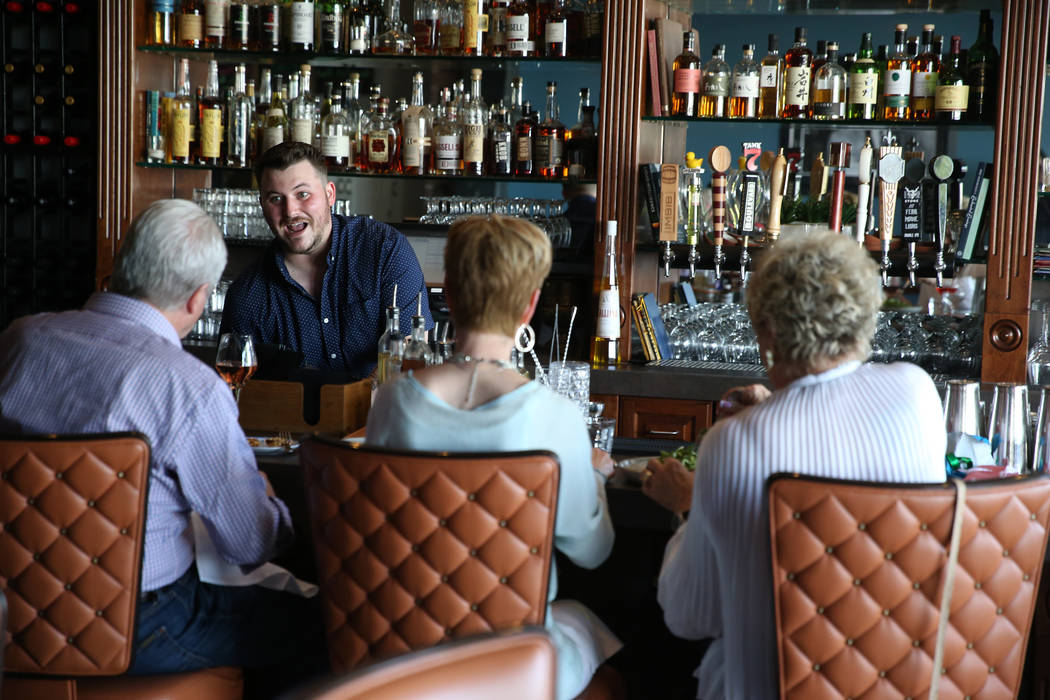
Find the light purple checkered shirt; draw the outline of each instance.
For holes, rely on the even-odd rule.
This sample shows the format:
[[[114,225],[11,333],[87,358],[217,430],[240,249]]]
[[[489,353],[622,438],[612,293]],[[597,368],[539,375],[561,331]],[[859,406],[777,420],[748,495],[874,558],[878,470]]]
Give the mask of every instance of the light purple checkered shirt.
[[[283,502],[268,496],[252,452],[237,421],[237,408],[229,389],[214,370],[183,350],[174,327],[159,311],[144,302],[113,293],[93,294],[82,310],[19,318],[0,337],[0,431],[32,433],[95,433],[136,430],[149,437],[152,452],[142,582],[142,591],[154,590],[178,579],[194,561],[194,544],[188,516],[192,509],[201,515],[221,555],[232,564],[264,563],[292,538],[291,518]]]

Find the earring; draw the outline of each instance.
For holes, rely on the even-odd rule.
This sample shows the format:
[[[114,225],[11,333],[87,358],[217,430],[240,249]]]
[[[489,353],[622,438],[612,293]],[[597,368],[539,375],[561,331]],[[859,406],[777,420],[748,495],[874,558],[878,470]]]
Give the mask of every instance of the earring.
[[[774,354],[771,349],[767,349],[764,353],[764,357],[767,371],[772,369],[774,365]]]
[[[536,339],[536,335],[534,329],[527,323],[522,323],[516,331],[514,344],[519,353],[528,353],[532,351],[535,345]]]

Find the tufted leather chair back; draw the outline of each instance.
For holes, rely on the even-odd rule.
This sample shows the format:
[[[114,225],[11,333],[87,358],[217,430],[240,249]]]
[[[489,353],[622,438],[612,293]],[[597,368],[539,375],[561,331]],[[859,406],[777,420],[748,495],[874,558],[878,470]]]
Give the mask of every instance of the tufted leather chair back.
[[[552,554],[559,472],[557,457],[549,452],[482,454],[403,452],[321,440],[305,441],[301,456],[311,517],[324,616],[333,670],[348,670],[366,662],[433,645],[453,638],[544,622]]]
[[[342,678],[294,696],[294,700],[442,700],[453,697],[459,700],[553,700],[555,696],[555,678],[556,660],[554,647],[543,630],[534,628],[510,633],[497,633],[459,640],[433,648],[423,649],[357,670]]]
[[[781,698],[919,698],[929,693],[941,601],[942,581],[957,494],[950,484],[922,485],[878,484],[779,474],[769,477],[768,492]],[[1018,690],[1046,546],[1050,513],[1050,477],[1042,476],[967,484],[963,525],[946,637],[940,697],[1013,698]]]

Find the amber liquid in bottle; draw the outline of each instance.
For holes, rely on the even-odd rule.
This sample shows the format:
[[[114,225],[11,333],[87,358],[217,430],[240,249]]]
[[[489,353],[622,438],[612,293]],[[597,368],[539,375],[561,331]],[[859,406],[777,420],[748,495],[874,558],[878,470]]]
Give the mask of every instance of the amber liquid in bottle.
[[[183,0],[181,13],[178,18],[178,45],[183,47],[196,48],[203,48],[204,36],[204,5],[202,0]]]
[[[525,102],[522,106],[523,117],[514,125],[513,162],[513,175],[518,176],[535,176],[534,153],[534,139],[537,121],[536,114],[532,111],[530,102]]]
[[[545,118],[539,125],[534,145],[534,155],[537,167],[541,176],[547,178],[557,178],[563,176],[563,170],[566,130],[559,117],[559,111],[556,94],[556,85],[555,81],[548,81],[547,86],[547,101]]]
[[[907,24],[897,24],[895,31],[895,45],[893,54],[889,57],[883,75],[883,105],[882,118],[891,121],[901,121],[908,120],[911,114],[910,105],[911,83],[910,60],[906,48],[906,40]]]
[[[785,91],[784,106],[781,112],[781,117],[787,119],[803,119],[811,117],[810,96],[813,54],[806,46],[806,31],[804,27],[797,27],[795,31],[795,43],[785,56]]]
[[[934,53],[932,48],[935,25],[930,24],[923,27],[922,42],[923,50],[911,63],[911,74],[912,84],[910,105],[912,121],[926,121],[933,120],[935,115],[935,97],[941,60],[940,55]]]
[[[700,99],[702,71],[699,57],[695,54],[696,48],[695,35],[691,32],[683,33],[684,47],[683,52],[673,61],[673,90],[671,104],[671,114],[677,116],[698,116]]]
[[[776,34],[770,34],[768,38],[768,52],[761,62],[760,71],[759,106],[759,117],[766,119],[779,119],[783,106],[783,92],[784,62],[778,51],[778,40]]]

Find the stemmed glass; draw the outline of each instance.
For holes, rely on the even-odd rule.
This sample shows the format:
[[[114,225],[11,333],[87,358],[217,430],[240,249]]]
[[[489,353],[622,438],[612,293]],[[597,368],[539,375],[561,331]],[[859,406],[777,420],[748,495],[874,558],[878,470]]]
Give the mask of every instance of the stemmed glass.
[[[216,361],[216,369],[233,391],[235,399],[238,403],[241,389],[258,367],[257,357],[251,335],[231,333],[224,333],[219,340]]]
[[[1050,305],[1044,302],[1036,302],[1033,306],[1033,310],[1038,311],[1041,317],[1039,340],[1030,349],[1027,356],[1027,366],[1028,384],[1034,386],[1044,386],[1050,384]]]

